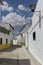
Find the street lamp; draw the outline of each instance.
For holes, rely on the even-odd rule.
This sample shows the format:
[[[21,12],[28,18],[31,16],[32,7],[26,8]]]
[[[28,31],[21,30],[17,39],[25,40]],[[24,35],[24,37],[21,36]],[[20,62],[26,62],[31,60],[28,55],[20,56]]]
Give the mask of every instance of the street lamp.
[[[35,12],[40,13],[35,15],[39,16],[39,28],[41,28],[41,11],[35,11],[36,5],[34,4],[30,4],[30,8],[32,12]]]
[[[2,9],[1,5],[4,5],[2,1],[3,0],[0,0],[0,22],[2,18]]]

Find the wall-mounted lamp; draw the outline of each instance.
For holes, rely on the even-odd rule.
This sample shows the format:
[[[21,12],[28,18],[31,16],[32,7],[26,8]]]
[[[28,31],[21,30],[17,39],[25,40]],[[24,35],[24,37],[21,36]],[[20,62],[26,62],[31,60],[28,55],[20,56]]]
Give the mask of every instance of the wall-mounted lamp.
[[[40,13],[36,16],[39,16],[39,28],[41,28],[41,11],[35,11],[36,5],[34,4],[30,4],[30,8],[32,12],[37,13],[35,12]]]
[[[30,8],[32,12],[34,12],[36,5],[34,4],[30,4]]]

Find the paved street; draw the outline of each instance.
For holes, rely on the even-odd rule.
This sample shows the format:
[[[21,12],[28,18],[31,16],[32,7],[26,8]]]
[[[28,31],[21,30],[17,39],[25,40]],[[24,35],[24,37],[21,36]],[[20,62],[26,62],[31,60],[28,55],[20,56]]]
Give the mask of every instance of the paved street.
[[[1,51],[0,52],[0,65],[35,65],[34,61],[32,60],[29,54],[29,52],[24,48],[26,47],[20,46],[13,46],[12,48]]]

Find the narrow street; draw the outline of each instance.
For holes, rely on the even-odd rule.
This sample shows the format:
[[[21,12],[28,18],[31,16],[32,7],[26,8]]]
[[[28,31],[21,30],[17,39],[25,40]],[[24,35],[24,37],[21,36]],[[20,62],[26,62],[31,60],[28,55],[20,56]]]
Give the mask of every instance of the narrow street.
[[[24,46],[13,46],[12,48],[1,51],[0,52],[0,65],[36,65],[32,59],[31,58],[29,54],[29,53]]]

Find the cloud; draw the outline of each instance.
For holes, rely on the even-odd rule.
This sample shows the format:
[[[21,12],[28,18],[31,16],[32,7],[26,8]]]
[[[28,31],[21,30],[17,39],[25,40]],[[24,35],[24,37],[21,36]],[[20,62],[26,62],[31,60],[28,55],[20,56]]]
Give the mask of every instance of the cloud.
[[[18,4],[18,9],[21,10],[26,11],[26,12],[31,10],[28,8],[27,8],[21,4],[19,6]]]
[[[9,11],[13,11],[13,7],[10,7],[8,3],[5,1],[2,3],[5,5],[2,5],[2,11],[6,11],[4,10],[11,12]]]
[[[11,24],[14,25],[22,25],[27,24],[25,23],[30,21],[28,19],[30,18],[25,18],[25,16],[22,17],[22,16],[16,13],[10,12],[9,14],[4,17],[3,15],[2,18],[2,22],[6,22]]]
[[[23,17],[16,13],[11,13],[13,12],[10,13],[4,17],[3,15],[2,20],[4,22],[5,22],[13,24],[13,25],[17,25],[23,23],[24,20],[25,22],[25,17]]]

